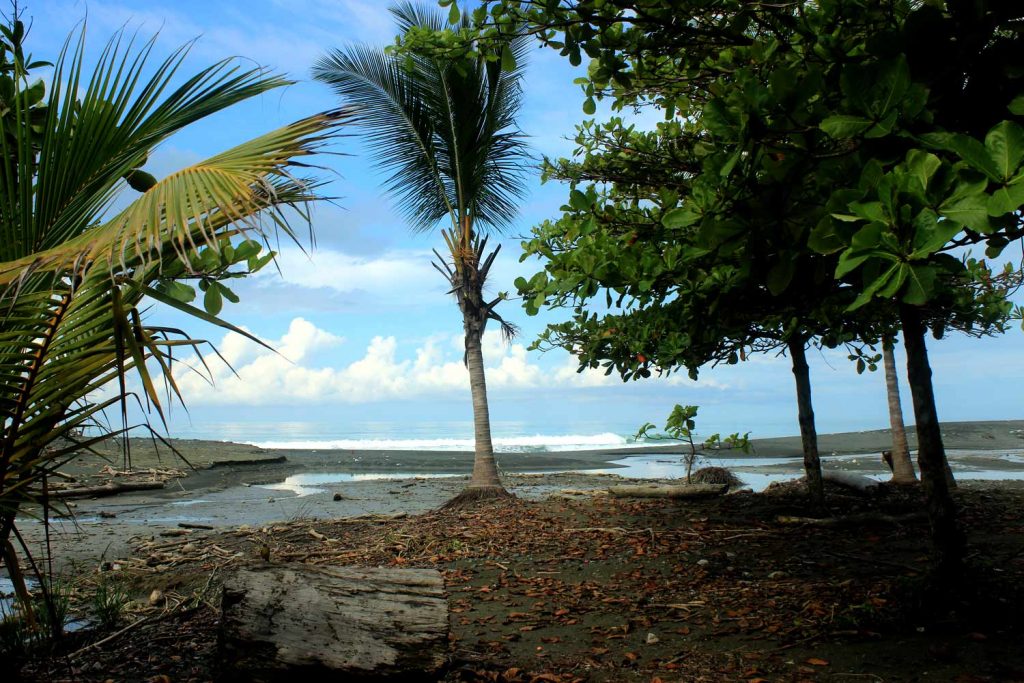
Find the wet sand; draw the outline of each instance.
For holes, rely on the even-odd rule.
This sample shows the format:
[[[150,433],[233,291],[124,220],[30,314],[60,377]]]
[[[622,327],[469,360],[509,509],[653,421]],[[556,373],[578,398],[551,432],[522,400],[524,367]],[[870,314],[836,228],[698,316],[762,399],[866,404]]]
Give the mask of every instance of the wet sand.
[[[472,452],[436,451],[270,450],[243,444],[178,439],[171,443],[194,469],[190,469],[163,445],[156,449],[150,440],[132,439],[132,466],[188,469],[187,476],[169,482],[164,490],[122,494],[116,497],[76,501],[69,518],[58,520],[49,529],[55,557],[63,564],[94,564],[130,552],[129,537],[154,536],[173,530],[182,522],[216,527],[248,525],[261,526],[280,519],[345,517],[371,513],[418,513],[441,505],[465,486],[472,466]],[[497,454],[508,488],[520,497],[541,498],[568,489],[600,489],[620,480],[619,476],[587,470],[614,471],[622,466],[612,462],[626,458],[679,455],[679,445],[562,452]],[[1006,465],[996,452],[1024,449],[1023,421],[947,423],[942,430],[947,449],[960,451],[978,467],[998,470]],[[888,429],[819,436],[822,455],[869,454],[865,461],[877,467],[876,454],[890,446]],[[345,481],[315,484],[310,495],[296,495],[295,491],[266,488],[292,477],[315,479],[312,475],[328,472],[385,473],[398,479]],[[802,455],[799,436],[753,440],[754,452],[749,457],[734,451],[713,452],[731,459],[795,458]],[[61,469],[72,476],[93,473],[105,465],[121,466],[122,456],[118,446],[109,445],[104,456],[84,455]],[[24,516],[20,526],[26,537],[40,549],[45,537],[43,525]],[[760,464],[755,468],[737,468],[769,472],[796,471],[793,463]]]

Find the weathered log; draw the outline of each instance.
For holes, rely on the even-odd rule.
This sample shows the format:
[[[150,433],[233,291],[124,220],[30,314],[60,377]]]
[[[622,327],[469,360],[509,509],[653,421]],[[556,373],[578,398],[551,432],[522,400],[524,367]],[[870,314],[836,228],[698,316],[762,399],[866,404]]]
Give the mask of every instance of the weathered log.
[[[873,488],[880,486],[881,482],[866,476],[849,472],[830,470],[825,470],[822,476],[825,481],[845,488],[855,490],[861,492],[865,492]]]
[[[400,679],[427,680],[445,664],[448,638],[448,611],[442,576],[434,569],[366,568],[270,563],[241,569],[224,580],[219,648],[227,680],[262,681],[295,680],[296,674],[350,681]]]
[[[680,485],[624,485],[609,487],[608,493],[616,497],[645,498],[662,498],[677,499],[710,497],[720,495],[726,492],[729,487],[728,484],[682,484]]]
[[[116,482],[90,487],[80,487],[52,490],[47,493],[52,498],[65,499],[95,497],[104,497],[126,492],[163,489],[165,483],[157,481],[149,482]]]

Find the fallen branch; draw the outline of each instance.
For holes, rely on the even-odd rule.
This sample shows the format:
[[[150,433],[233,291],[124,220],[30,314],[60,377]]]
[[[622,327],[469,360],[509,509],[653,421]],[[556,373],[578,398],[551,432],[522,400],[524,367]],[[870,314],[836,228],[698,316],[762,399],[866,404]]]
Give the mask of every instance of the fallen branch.
[[[94,497],[104,497],[126,492],[163,489],[164,482],[153,481],[155,482],[113,482],[99,486],[62,489],[48,492],[49,498],[64,499]]]
[[[775,523],[783,525],[801,525],[827,527],[866,524],[891,524],[898,525],[908,522],[926,519],[925,513],[918,512],[895,516],[871,512],[855,514],[841,517],[820,518],[793,516],[776,516]]]
[[[729,488],[728,484],[684,484],[682,485],[625,485],[610,487],[607,492],[615,497],[649,498],[686,499],[718,496],[725,493]]]

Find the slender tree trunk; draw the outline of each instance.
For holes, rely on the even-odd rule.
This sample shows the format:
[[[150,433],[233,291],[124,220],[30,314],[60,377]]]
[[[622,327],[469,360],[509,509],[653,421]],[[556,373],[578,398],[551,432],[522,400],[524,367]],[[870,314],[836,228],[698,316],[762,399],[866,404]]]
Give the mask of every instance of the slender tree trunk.
[[[887,395],[892,442],[892,482],[899,484],[910,484],[918,482],[910,457],[902,411],[893,347],[891,339],[883,339],[883,361],[887,391]]]
[[[808,489],[813,506],[824,507],[824,491],[812,403],[809,367],[806,361],[804,337],[798,335],[787,342],[792,362],[792,370],[795,378],[799,421]]]
[[[946,477],[947,466],[939,421],[937,415],[931,378],[931,371],[924,337],[925,329],[918,307],[900,304],[900,313],[907,359],[907,368],[915,415],[918,446],[918,461],[927,507],[940,580],[952,580],[960,575],[965,551],[965,538],[957,523],[957,512]]]
[[[470,482],[469,487],[503,487],[498,473],[494,456],[490,428],[489,412],[481,340],[479,334],[471,330],[466,336],[466,362],[469,375],[473,412],[475,449],[473,473]]]
[[[483,299],[483,279],[479,269],[481,255],[475,243],[471,241],[465,245],[461,254],[452,254],[456,261],[452,276],[452,282],[463,317],[465,337],[465,363],[469,374],[474,423],[474,465],[470,483],[464,491],[447,503],[445,507],[461,507],[481,499],[506,497],[510,496],[502,484],[497,469],[491,437],[489,411],[481,341],[488,317],[488,310]]]

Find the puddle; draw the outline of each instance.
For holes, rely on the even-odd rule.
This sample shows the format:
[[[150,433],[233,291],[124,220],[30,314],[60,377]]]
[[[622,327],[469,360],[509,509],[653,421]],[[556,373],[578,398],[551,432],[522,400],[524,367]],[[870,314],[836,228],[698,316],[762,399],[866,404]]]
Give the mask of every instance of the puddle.
[[[284,481],[274,484],[264,484],[254,488],[291,492],[298,496],[312,495],[327,492],[324,486],[334,484],[367,481],[393,481],[416,480],[460,477],[465,475],[456,473],[352,473],[328,472],[330,473],[306,473],[289,476]]]

